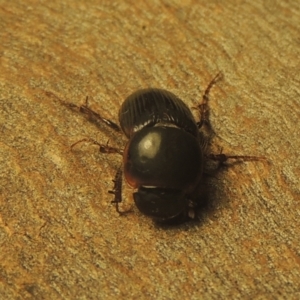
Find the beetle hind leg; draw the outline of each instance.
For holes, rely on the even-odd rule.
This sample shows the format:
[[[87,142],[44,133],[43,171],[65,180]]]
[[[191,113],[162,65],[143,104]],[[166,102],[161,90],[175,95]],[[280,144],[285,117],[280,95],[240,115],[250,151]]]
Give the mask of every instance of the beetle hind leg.
[[[108,119],[102,117],[101,115],[89,108],[88,101],[88,95],[86,98],[85,104],[80,106],[79,107],[79,111],[87,116],[90,120],[95,122],[97,123],[98,121],[105,124],[106,125],[112,129],[117,132],[121,132],[121,130],[119,126],[115,123],[111,121]]]
[[[243,162],[248,161],[267,161],[267,158],[263,156],[256,156],[238,155],[229,155],[222,153],[222,148],[219,154],[210,154],[206,155],[207,158],[211,160],[216,161],[219,163],[218,166],[218,168],[222,167],[225,163],[226,162],[230,160],[233,160],[237,162],[239,161]]]
[[[78,141],[71,145],[71,149],[72,149],[77,145],[84,142],[91,143],[91,144],[99,146],[99,150],[101,153],[108,154],[114,154],[116,153],[120,155],[123,155],[123,151],[121,149],[114,147],[112,147],[108,145],[109,141],[108,140],[106,144],[102,144],[91,138],[85,138]]]
[[[93,122],[97,125],[100,123],[104,124],[115,131],[119,133],[121,133],[121,129],[120,128],[117,124],[112,121],[108,119],[104,118],[98,113],[89,108],[88,100],[89,100],[88,96],[86,97],[85,102],[85,103],[79,106],[75,104],[71,103],[68,102],[61,99],[53,93],[49,91],[45,91],[46,95],[53,98],[62,105],[66,107],[71,110],[79,112],[85,115],[89,120]]]
[[[223,75],[220,71],[210,82],[205,90],[203,95],[202,98],[202,102],[195,107],[193,107],[193,109],[197,109],[199,113],[200,121],[196,123],[199,129],[203,127],[203,125],[206,125],[210,131],[213,131],[212,127],[209,120],[209,109],[208,105],[209,99],[209,94],[211,89],[217,82],[223,78]]]

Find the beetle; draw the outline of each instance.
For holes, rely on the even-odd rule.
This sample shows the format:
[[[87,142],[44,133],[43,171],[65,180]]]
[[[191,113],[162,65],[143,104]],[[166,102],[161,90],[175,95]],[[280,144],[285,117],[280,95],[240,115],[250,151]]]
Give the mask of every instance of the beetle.
[[[161,89],[154,88],[138,90],[125,99],[119,110],[119,125],[103,117],[89,108],[87,97],[85,105],[79,106],[59,100],[62,104],[72,109],[78,109],[90,119],[102,122],[116,132],[123,132],[128,140],[124,150],[112,147],[107,144],[102,144],[90,138],[83,139],[73,144],[72,148],[82,142],[90,142],[98,146],[101,153],[116,153],[123,156],[123,165],[117,170],[114,180],[114,187],[109,193],[114,194],[113,202],[116,206],[116,210],[121,214],[125,213],[119,209],[119,204],[122,200],[122,179],[123,173],[128,184],[136,190],[133,194],[135,204],[141,213],[159,222],[167,222],[175,220],[186,220],[194,215],[193,211],[199,203],[199,195],[194,196],[197,188],[201,183],[203,176],[203,167],[206,159],[214,160],[222,164],[229,159],[256,160],[262,159],[262,157],[218,154],[207,154],[206,150],[208,142],[207,131],[211,137],[212,130],[209,120],[208,102],[210,89],[223,77],[219,72],[211,81],[204,92],[201,103],[194,107],[199,113],[199,122],[196,121],[191,111],[184,102],[171,92]]]

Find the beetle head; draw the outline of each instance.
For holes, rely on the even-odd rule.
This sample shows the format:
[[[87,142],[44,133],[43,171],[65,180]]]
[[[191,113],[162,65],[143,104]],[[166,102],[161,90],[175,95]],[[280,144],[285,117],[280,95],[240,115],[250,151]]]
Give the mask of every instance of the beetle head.
[[[142,213],[152,218],[157,221],[165,221],[170,220],[180,215],[185,211],[187,206],[185,194],[181,190],[168,189],[153,187],[140,187],[137,192],[133,193],[134,200],[137,207]]]

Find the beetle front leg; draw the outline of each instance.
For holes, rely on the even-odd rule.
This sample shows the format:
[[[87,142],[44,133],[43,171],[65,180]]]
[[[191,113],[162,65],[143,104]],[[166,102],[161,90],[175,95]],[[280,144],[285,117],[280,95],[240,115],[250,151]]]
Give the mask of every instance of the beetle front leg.
[[[112,181],[114,182],[114,185],[113,190],[110,190],[107,192],[114,195],[114,200],[111,201],[111,203],[116,205],[116,211],[121,215],[123,215],[127,213],[132,212],[132,209],[127,210],[125,211],[121,211],[119,208],[119,203],[123,202],[122,201],[122,166],[120,166],[117,171],[115,177]]]
[[[117,169],[117,170],[116,174],[113,180],[114,184],[113,189],[108,191],[108,193],[113,194],[114,194],[114,200],[110,202],[116,205],[116,211],[121,215],[125,214],[126,213],[131,212],[131,209],[130,209],[126,211],[122,211],[119,209],[119,205],[122,201],[122,166]],[[123,151],[118,148],[112,147],[107,144],[103,144],[99,143],[93,139],[89,138],[85,138],[85,139],[80,140],[73,144],[71,147],[72,148],[78,144],[84,142],[88,142],[93,144],[99,146],[99,150],[101,153],[108,154],[112,154],[116,153],[122,155],[123,155]]]
[[[116,211],[121,215],[125,214],[126,213],[131,212],[131,209],[130,209],[126,211],[122,211],[119,209],[119,205],[122,201],[122,166],[117,169],[117,170],[116,174],[113,180],[114,184],[113,189],[108,191],[108,193],[113,194],[114,194],[114,200],[110,202],[116,205]],[[84,142],[88,142],[93,144],[99,146],[99,151],[102,153],[107,154],[111,154],[116,153],[122,155],[123,155],[123,151],[117,148],[108,146],[108,141],[107,144],[101,144],[96,141],[93,139],[89,138],[85,138],[73,144],[71,147],[72,148],[78,144]]]

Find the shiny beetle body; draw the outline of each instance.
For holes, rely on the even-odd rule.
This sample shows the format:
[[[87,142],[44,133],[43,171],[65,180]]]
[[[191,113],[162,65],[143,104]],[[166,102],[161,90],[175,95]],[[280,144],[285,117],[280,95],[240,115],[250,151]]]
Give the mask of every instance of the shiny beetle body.
[[[189,197],[199,182],[202,174],[203,164],[203,154],[200,146],[198,126],[188,107],[178,98],[173,94],[167,91],[159,89],[146,89],[137,91],[128,97],[121,106],[119,113],[119,121],[123,132],[129,139],[123,155],[124,175],[130,186],[139,189],[133,195],[136,206],[144,214],[158,220],[169,220],[187,212]]]
[[[144,214],[160,222],[180,222],[196,216],[199,203],[199,188],[203,183],[202,177],[204,163],[207,159],[218,161],[220,165],[230,159],[237,159],[248,161],[265,159],[264,157],[227,155],[221,153],[217,154],[207,153],[207,145],[213,133],[209,120],[208,98],[209,92],[213,85],[223,76],[219,73],[209,84],[203,94],[202,102],[193,107],[198,111],[200,122],[196,122],[190,110],[180,99],[170,92],[159,89],[144,89],[131,94],[123,103],[119,112],[119,125],[103,117],[88,107],[88,97],[84,105],[79,106],[61,100],[50,92],[46,93],[57,98],[60,103],[73,110],[78,110],[94,122],[104,124],[119,134],[122,130],[128,139],[124,150],[100,143],[90,138],[83,139],[73,144],[72,148],[80,142],[89,142],[98,146],[101,153],[111,154],[112,153],[123,155],[123,165],[117,170],[114,180],[114,187],[109,193],[114,194],[113,202],[116,206],[116,210],[121,214],[129,211],[119,211],[119,204],[122,200],[122,178],[123,172],[129,185],[137,190],[133,195],[136,206]]]

